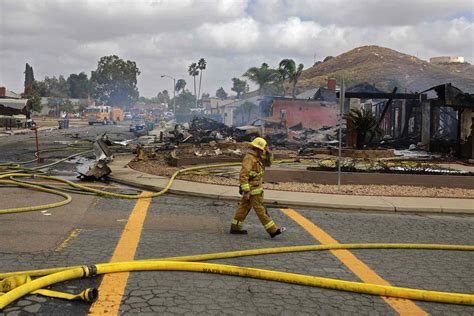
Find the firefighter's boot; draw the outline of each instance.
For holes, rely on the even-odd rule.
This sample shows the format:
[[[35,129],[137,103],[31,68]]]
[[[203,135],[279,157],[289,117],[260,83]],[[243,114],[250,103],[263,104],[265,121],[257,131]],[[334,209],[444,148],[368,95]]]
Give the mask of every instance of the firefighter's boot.
[[[248,231],[244,229],[235,229],[231,228],[230,230],[230,234],[237,234],[244,235],[248,234]]]
[[[275,236],[282,234],[285,230],[286,232],[286,228],[285,227],[281,227],[277,229],[274,233],[270,233],[271,238],[277,237]]]

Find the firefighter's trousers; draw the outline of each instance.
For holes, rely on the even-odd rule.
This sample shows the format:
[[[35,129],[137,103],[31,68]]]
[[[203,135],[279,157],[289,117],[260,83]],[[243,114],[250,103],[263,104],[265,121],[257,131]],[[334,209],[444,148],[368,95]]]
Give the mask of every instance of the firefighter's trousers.
[[[254,209],[259,219],[266,230],[270,235],[276,232],[278,228],[272,219],[269,215],[266,209],[263,204],[263,193],[256,195],[251,195],[249,200],[242,198],[238,207],[235,213],[234,218],[232,221],[231,230],[242,230],[244,221],[250,210],[252,208]]]

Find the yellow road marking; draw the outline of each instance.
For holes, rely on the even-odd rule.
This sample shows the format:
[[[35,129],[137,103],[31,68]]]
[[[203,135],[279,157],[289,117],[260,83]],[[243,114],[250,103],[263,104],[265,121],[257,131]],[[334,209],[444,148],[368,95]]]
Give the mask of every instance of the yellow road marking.
[[[77,237],[81,231],[81,229],[77,228],[79,229],[74,229],[70,234],[55,250],[56,251],[61,251],[66,248],[69,244],[71,240]]]
[[[151,198],[142,198],[137,200],[134,208],[123,231],[110,262],[133,261],[135,254],[137,248],[144,222],[151,200]],[[121,301],[127,282],[129,276],[129,272],[106,274],[99,287],[99,299],[93,304],[89,310],[89,314],[101,315],[105,314],[110,315],[116,315],[118,314]],[[143,191],[140,195],[146,195],[151,193]]]
[[[364,282],[367,283],[390,286],[390,283],[385,280],[348,250],[330,250],[333,255],[334,255],[343,263],[358,277]],[[323,230],[294,210],[292,209],[281,209],[281,211],[300,225],[317,240],[322,244],[338,244],[339,242],[333,238]],[[401,299],[381,296],[381,298],[393,308],[397,312],[401,315],[428,315],[426,312],[409,299]]]

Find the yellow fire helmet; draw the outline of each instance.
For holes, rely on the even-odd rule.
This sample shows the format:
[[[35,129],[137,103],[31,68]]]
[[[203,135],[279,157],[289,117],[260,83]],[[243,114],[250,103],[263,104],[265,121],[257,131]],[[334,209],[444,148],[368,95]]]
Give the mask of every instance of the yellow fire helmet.
[[[264,151],[266,146],[267,146],[267,143],[265,139],[261,137],[258,137],[256,138],[249,144],[253,147],[260,149]]]

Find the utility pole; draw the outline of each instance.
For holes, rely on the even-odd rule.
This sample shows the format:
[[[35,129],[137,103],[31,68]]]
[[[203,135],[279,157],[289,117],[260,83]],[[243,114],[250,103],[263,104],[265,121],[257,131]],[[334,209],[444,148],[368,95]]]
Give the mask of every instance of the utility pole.
[[[168,75],[161,75],[161,78],[167,77],[173,80],[173,113],[176,120],[176,80],[175,78]]]
[[[339,126],[339,138],[338,159],[338,178],[337,183],[338,187],[338,191],[340,191],[341,179],[341,162],[342,142],[342,116],[345,98],[345,88],[344,75],[342,78],[342,82],[339,100],[340,102]]]

